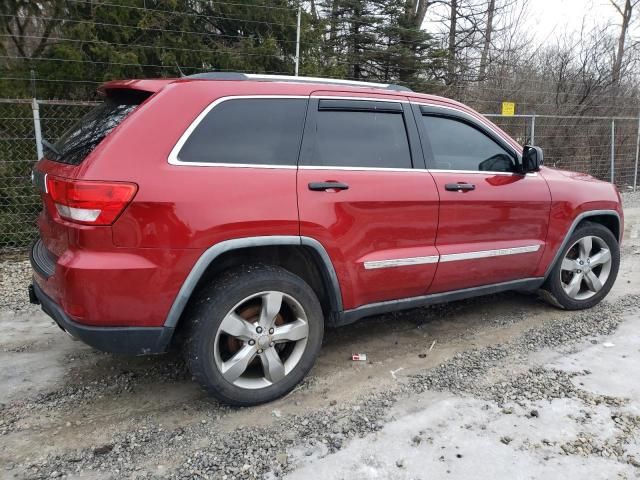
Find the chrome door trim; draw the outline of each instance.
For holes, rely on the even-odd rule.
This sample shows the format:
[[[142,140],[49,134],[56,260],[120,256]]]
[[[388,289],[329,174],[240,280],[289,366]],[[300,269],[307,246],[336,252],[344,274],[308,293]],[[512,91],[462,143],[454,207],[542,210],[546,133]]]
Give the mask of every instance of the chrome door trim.
[[[384,260],[366,261],[363,263],[365,270],[371,270],[375,269],[396,267],[416,265],[429,264],[437,263],[439,259],[439,255],[434,255],[430,256],[412,257]]]
[[[540,243],[535,245],[529,245],[499,249],[477,251],[439,255],[376,260],[368,261],[363,262],[364,268],[368,270],[416,265],[429,264],[440,262],[446,262],[468,260],[493,257],[537,252],[542,247]]]
[[[516,247],[469,252],[461,253],[446,254],[440,256],[440,262],[446,262],[494,257],[536,252],[540,249],[541,245],[537,244],[538,245],[531,245]]]

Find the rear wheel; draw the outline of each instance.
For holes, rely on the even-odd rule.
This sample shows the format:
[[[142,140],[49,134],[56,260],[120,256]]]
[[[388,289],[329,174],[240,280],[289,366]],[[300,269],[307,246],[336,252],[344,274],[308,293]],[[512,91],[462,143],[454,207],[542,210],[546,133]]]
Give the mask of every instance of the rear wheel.
[[[206,390],[225,403],[243,406],[253,405],[273,400],[291,391],[313,366],[322,342],[324,322],[321,307],[313,290],[299,277],[281,268],[268,266],[250,266],[227,272],[215,284],[201,292],[190,315],[190,330],[186,343],[187,359],[193,376]]]
[[[543,288],[550,297],[551,303],[562,308],[571,310],[589,308],[597,304],[607,295],[616,279],[619,267],[620,257],[618,241],[609,229],[599,224],[586,222],[576,229],[560,256]]]

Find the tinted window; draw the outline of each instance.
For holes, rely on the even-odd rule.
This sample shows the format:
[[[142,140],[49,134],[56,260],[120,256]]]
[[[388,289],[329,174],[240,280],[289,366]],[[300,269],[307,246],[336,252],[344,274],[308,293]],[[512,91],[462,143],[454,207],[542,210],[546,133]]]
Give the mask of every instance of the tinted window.
[[[317,112],[316,134],[309,158],[304,160],[306,164],[317,166],[339,166],[362,167],[395,168],[412,168],[411,159],[407,135],[402,113],[382,113],[370,111],[340,111],[322,110]]]
[[[178,154],[178,160],[186,162],[286,165],[296,165],[304,122],[307,100],[303,99],[239,99],[224,101],[213,108],[199,124],[190,136]]]
[[[433,156],[433,168],[438,169],[507,172],[515,172],[515,163],[512,155],[488,136],[470,125],[453,119],[431,116],[422,116],[430,144]]]
[[[94,108],[72,127],[64,133],[51,149],[46,147],[46,157],[52,160],[73,165],[79,165],[89,153],[94,150],[103,139],[131,113],[149,94],[145,92],[132,92],[128,93],[124,92],[113,97],[108,98],[102,103]]]

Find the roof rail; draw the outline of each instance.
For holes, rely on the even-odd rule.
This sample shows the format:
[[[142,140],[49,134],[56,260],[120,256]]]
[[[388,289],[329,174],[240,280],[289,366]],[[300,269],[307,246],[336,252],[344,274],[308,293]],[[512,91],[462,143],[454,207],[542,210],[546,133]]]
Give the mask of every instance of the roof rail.
[[[339,79],[316,77],[307,77],[278,75],[256,74],[249,74],[237,72],[207,72],[187,76],[183,78],[213,80],[241,80],[272,81],[306,83],[333,84],[392,90],[399,91],[413,91],[407,87],[395,84],[388,84],[360,81],[356,81]]]

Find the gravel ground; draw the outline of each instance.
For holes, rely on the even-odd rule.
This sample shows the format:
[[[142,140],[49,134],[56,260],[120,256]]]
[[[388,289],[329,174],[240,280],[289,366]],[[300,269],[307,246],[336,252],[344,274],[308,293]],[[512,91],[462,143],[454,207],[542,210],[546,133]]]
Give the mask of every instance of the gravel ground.
[[[134,476],[138,478],[260,478],[268,473],[277,477],[295,468],[287,452],[292,449],[302,450],[305,456],[323,457],[339,451],[353,437],[362,437],[383,428],[389,412],[397,400],[429,390],[469,395],[496,403],[499,407],[514,403],[525,407],[532,401],[571,398],[590,404],[623,405],[625,399],[591,394],[574,386],[571,379],[581,374],[534,366],[518,376],[487,384],[483,382],[491,369],[516,362],[525,362],[528,353],[551,347],[564,347],[580,341],[614,333],[624,312],[635,311],[640,305],[640,295],[626,295],[614,304],[604,303],[589,311],[568,315],[559,321],[553,321],[527,330],[510,342],[459,353],[437,367],[426,372],[408,376],[393,388],[361,398],[346,406],[334,404],[300,415],[284,415],[276,409],[272,410],[272,425],[235,429],[230,432],[220,432],[217,422],[222,414],[239,411],[215,405],[215,415],[204,412],[207,418],[194,425],[172,428],[145,419],[134,428],[113,436],[106,443],[74,450],[37,461],[8,467],[21,469],[27,478],[48,478],[95,472],[110,478]],[[132,387],[132,379],[140,386],[145,380],[132,373],[109,376],[90,385],[75,385],[37,397],[29,402],[9,405],[3,411],[3,418],[16,418],[20,412],[63,408],[105,396],[117,397]],[[585,455],[605,451],[633,464],[636,458],[627,456],[622,443],[598,450],[597,441],[581,438],[559,446],[567,454],[578,452]],[[640,427],[640,417],[621,414],[618,419],[626,435],[635,435]],[[184,377],[183,367],[178,364],[175,368],[155,369],[149,376],[159,375],[167,382]],[[177,455],[182,457],[180,464],[167,471],[162,461]],[[151,473],[140,465],[141,458],[158,465]],[[12,427],[3,425],[2,434],[7,435]]]
[[[636,478],[640,476],[640,390],[630,385],[617,392],[584,387],[591,381],[604,382],[613,374],[599,372],[590,362],[576,360],[571,369],[564,364],[592,349],[614,350],[606,346],[640,315],[639,238],[633,236],[640,222],[640,194],[623,194],[627,218],[623,266],[614,290],[605,302],[586,312],[565,312],[553,309],[533,296],[509,293],[379,317],[328,333],[318,364],[302,385],[284,399],[252,409],[227,408],[206,397],[191,381],[179,355],[132,359],[98,353],[62,334],[38,309],[28,305],[25,294],[30,275],[28,263],[9,258],[0,262],[0,321],[6,333],[0,340],[0,403],[0,478],[177,478],[246,479],[259,478],[423,478],[424,471],[447,473],[453,478],[482,477],[476,469],[491,457],[517,460],[522,468],[534,453],[537,463],[550,470],[532,470],[542,476],[559,476],[571,468],[610,472],[603,477]],[[640,350],[632,343],[619,361],[636,368],[628,376],[639,378]],[[475,435],[484,439],[463,453],[452,454],[453,449]],[[554,417],[543,438],[534,438],[537,424]],[[363,363],[348,361],[351,352],[366,352],[371,361]],[[512,478],[518,471],[509,474],[493,465],[492,474]],[[606,428],[594,428],[594,417],[607,419]],[[474,465],[458,471],[455,463],[467,460]]]
[[[0,277],[0,310],[6,310],[19,311],[33,308],[28,301],[27,292],[27,288],[31,281],[32,272],[30,264],[28,260],[13,255],[4,259],[0,258],[0,271],[2,274]]]
[[[622,200],[623,200],[623,204],[625,208],[636,207],[640,207],[640,190],[634,192],[625,192],[621,194]]]

